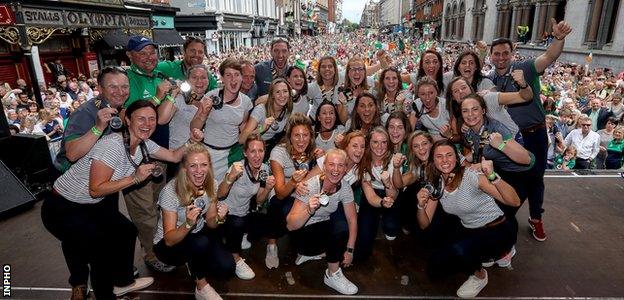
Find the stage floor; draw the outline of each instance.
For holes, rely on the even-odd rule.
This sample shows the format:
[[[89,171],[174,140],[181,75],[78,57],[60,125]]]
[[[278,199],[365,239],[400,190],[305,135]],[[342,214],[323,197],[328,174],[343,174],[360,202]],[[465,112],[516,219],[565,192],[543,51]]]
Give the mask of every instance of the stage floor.
[[[479,296],[492,299],[515,298],[624,297],[624,179],[618,176],[602,175],[589,177],[549,175],[545,180],[546,186],[544,223],[549,239],[541,244],[531,237],[527,223],[528,203],[518,213],[520,228],[516,247],[517,253],[510,268],[493,267],[488,269],[489,283]],[[286,298],[291,299],[316,298],[409,299],[443,299],[455,297],[456,290],[467,277],[461,274],[434,283],[425,276],[425,260],[421,246],[410,236],[401,235],[393,242],[386,241],[381,233],[376,241],[374,257],[366,263],[354,266],[345,270],[346,276],[359,286],[359,294],[345,298],[323,284],[322,274],[326,265],[323,261],[309,262],[301,266],[294,266],[295,254],[280,250],[280,268],[268,271],[264,265],[265,241],[255,243],[251,249],[243,251],[243,255],[256,274],[256,278],[249,281],[233,278],[227,281],[211,281],[212,286],[226,299]],[[68,274],[58,241],[44,229],[40,216],[41,201],[31,209],[0,222],[0,234],[3,240],[0,246],[0,264],[10,265],[11,297],[18,299],[69,299],[70,289],[67,282]],[[143,275],[155,276],[155,283],[146,290],[133,294],[143,299],[192,299],[194,286],[184,266],[168,274],[152,274],[145,266],[137,253],[135,264]],[[286,272],[291,272],[295,282],[294,286],[287,283]],[[402,276],[407,276],[409,280],[406,286],[401,284]]]

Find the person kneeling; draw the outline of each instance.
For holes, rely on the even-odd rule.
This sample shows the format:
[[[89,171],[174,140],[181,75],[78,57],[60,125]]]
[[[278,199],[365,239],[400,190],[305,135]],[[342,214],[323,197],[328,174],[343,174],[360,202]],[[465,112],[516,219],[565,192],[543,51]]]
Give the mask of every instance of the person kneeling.
[[[324,174],[311,177],[306,182],[309,191],[306,195],[297,197],[287,217],[287,229],[293,232],[293,241],[299,253],[296,263],[298,265],[320,255],[325,251],[328,268],[325,272],[324,279],[325,284],[343,294],[355,295],[358,291],[358,287],[344,276],[340,267],[340,263],[346,267],[351,265],[357,232],[357,219],[352,188],[347,184],[340,184],[346,172],[347,157],[343,150],[333,149],[327,152],[324,164]],[[338,207],[341,202],[343,207]]]
[[[228,210],[227,206],[216,201],[216,190],[217,184],[214,180],[209,153],[202,145],[196,144],[189,147],[184,156],[180,170],[176,178],[168,183],[161,191],[158,202],[162,213],[159,219],[156,233],[154,250],[158,259],[170,265],[180,266],[187,263],[191,273],[196,282],[195,298],[199,300],[208,299],[222,299],[206,280],[208,274],[220,277],[229,277],[233,275],[235,270],[235,264],[232,255],[226,250],[221,241],[209,234],[207,227],[214,228],[223,223]]]

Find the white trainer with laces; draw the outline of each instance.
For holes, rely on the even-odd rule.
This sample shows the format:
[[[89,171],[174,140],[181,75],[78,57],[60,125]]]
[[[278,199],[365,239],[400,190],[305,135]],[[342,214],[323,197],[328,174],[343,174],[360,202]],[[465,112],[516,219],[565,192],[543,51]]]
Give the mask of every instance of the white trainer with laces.
[[[315,260],[320,260],[324,258],[325,258],[326,254],[324,253],[321,254],[313,256],[307,256],[300,254],[299,253],[296,259],[295,262],[296,265],[300,265],[308,261]]]
[[[329,271],[327,268],[324,275],[324,283],[328,286],[334,289],[342,294],[349,295],[355,295],[358,291],[358,287],[346,278],[342,272],[340,268],[334,273],[329,275]]]
[[[267,250],[265,260],[265,264],[268,269],[272,269],[277,268],[279,267],[279,263],[278,250],[277,245],[273,244],[268,244],[267,246]]]
[[[199,291],[196,287],[195,292],[195,299],[198,300],[222,300],[222,299],[218,293],[208,284],[200,290]]]
[[[457,291],[457,296],[461,298],[473,298],[477,296],[483,288],[487,285],[488,281],[488,276],[486,271],[484,269],[485,275],[485,279],[480,279],[474,275],[470,275],[470,276],[460,287]]]
[[[241,249],[244,250],[251,248],[251,244],[248,240],[247,238],[248,234],[244,234],[241,243]]]
[[[128,293],[143,289],[151,285],[154,281],[155,280],[151,277],[142,277],[135,279],[133,283],[129,285],[123,287],[119,287],[115,286],[113,290],[113,293],[118,297],[122,296]]]
[[[396,238],[396,236],[391,236],[385,235],[386,240],[391,241],[395,240]]]
[[[244,259],[240,258],[236,263],[236,267],[235,272],[238,278],[245,280],[249,280],[254,278],[255,274],[248,264],[246,264]]]

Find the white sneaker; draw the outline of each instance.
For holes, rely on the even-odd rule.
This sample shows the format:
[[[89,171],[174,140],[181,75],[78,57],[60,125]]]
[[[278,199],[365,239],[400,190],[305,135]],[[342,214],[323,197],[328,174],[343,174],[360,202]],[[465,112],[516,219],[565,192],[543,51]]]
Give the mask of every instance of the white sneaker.
[[[279,263],[278,250],[277,245],[273,244],[268,244],[267,246],[267,250],[265,260],[265,264],[268,269],[278,268],[279,267]]]
[[[312,256],[307,256],[299,254],[298,255],[295,261],[296,266],[297,265],[300,265],[304,263],[305,262],[313,260],[319,260],[323,259],[326,255],[327,254],[323,253],[318,255]]]
[[[457,296],[461,298],[471,298],[476,297],[483,288],[487,285],[488,281],[488,277],[487,272],[483,271],[485,272],[485,279],[480,279],[474,275],[471,275],[460,287],[457,291]]]
[[[208,284],[205,287],[200,290],[199,291],[196,287],[195,292],[195,299],[198,300],[222,300],[222,299],[216,291]]]
[[[255,274],[248,264],[246,264],[244,259],[241,258],[236,264],[235,274],[236,274],[238,278],[245,280],[249,280],[254,278]]]
[[[248,241],[247,236],[249,235],[245,234],[244,233],[241,243],[241,249],[244,250],[249,249],[251,247],[251,243]]]
[[[388,241],[392,241],[396,239],[396,236],[391,236],[385,235],[385,237]]]
[[[499,259],[495,261],[491,260],[487,262],[483,262],[482,265],[484,267],[490,267],[496,264],[500,267],[505,268],[510,266],[511,264],[512,259],[516,254],[516,249],[514,244],[509,252],[507,252],[504,256]]]
[[[114,287],[113,292],[117,297],[122,296],[128,293],[139,290],[143,289],[151,285],[154,281],[155,280],[151,277],[142,277],[135,279],[135,280],[132,284],[122,287]]]
[[[343,274],[340,268],[336,272],[330,275],[327,268],[324,275],[324,283],[328,286],[334,289],[342,294],[349,295],[355,295],[358,291],[358,287],[346,278]]]

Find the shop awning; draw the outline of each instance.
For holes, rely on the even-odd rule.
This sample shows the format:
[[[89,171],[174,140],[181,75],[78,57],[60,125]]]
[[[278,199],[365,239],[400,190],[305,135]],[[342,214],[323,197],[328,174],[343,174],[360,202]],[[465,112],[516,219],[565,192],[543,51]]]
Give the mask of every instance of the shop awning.
[[[180,35],[178,31],[174,29],[153,29],[154,42],[158,45],[162,47],[180,46],[184,44],[184,39]]]
[[[113,48],[122,49],[126,47],[129,39],[129,37],[126,33],[119,29],[111,31],[103,37],[103,39],[109,46]]]

